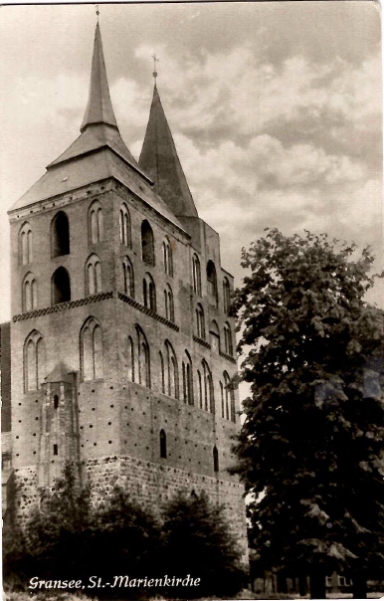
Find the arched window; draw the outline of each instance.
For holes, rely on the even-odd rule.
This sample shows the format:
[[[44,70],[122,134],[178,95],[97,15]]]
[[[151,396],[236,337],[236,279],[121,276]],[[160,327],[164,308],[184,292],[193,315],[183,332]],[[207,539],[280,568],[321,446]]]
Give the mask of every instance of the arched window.
[[[31,226],[27,223],[25,223],[20,230],[19,235],[19,264],[24,265],[30,264],[33,258],[32,254],[33,250],[32,245],[32,231]]]
[[[184,402],[190,405],[194,405],[193,388],[192,366],[192,362],[189,353],[185,351],[182,363],[183,392],[183,398]]]
[[[163,458],[167,458],[167,447],[166,434],[164,430],[162,429],[160,432],[160,457]]]
[[[139,371],[139,384],[151,389],[150,362],[150,357],[149,346],[146,338],[142,329],[138,326],[136,326],[137,340],[138,347]]]
[[[30,311],[37,308],[37,283],[35,277],[30,271],[25,277],[23,281],[22,290],[22,308],[23,312]]]
[[[210,260],[207,264],[207,274],[208,294],[211,299],[214,303],[216,307],[218,303],[217,278],[216,275],[216,271],[214,263]]]
[[[223,295],[224,313],[229,314],[231,302],[231,296],[230,285],[228,280],[227,277],[224,277],[223,282]]]
[[[218,450],[216,446],[216,444],[213,449],[213,456],[214,472],[219,472],[219,461]]]
[[[232,385],[231,379],[228,373],[224,371],[223,375],[224,379],[224,391],[225,399],[224,412],[223,417],[236,423],[235,399],[233,384]]]
[[[203,393],[202,376],[200,371],[198,369],[197,373],[198,377],[198,385],[199,391],[198,389],[199,399],[199,408],[202,409],[203,409]]]
[[[63,211],[59,211],[55,216],[52,221],[51,228],[51,243],[52,257],[55,257],[70,254],[70,242],[69,223],[67,215]]]
[[[199,304],[197,305],[196,314],[197,336],[202,339],[205,340],[205,324],[204,311],[202,305]]]
[[[154,281],[152,277],[149,273],[146,273],[143,280],[143,302],[144,306],[156,312],[156,294],[155,285]]]
[[[135,380],[135,359],[134,344],[133,340],[131,336],[128,336],[127,343],[127,358],[128,376],[128,380],[132,382],[136,381]]]
[[[24,346],[24,388],[25,392],[39,389],[43,378],[44,378],[45,366],[45,352],[43,339],[39,331],[33,330],[26,339]]]
[[[132,264],[129,257],[125,256],[123,260],[123,275],[124,289],[124,293],[131,298],[134,298],[134,273]]]
[[[166,371],[166,381],[167,391],[168,395],[174,398],[179,399],[179,387],[178,366],[176,356],[173,348],[168,339],[165,343]]]
[[[166,318],[171,321],[174,322],[174,305],[173,294],[170,286],[167,283],[166,290],[164,290],[164,294],[165,310]]]
[[[167,275],[173,276],[173,264],[172,249],[170,240],[167,236],[165,240],[163,243],[163,260],[164,270]]]
[[[142,253],[142,260],[146,263],[155,266],[154,238],[152,229],[148,221],[146,220],[142,222],[141,229]]]
[[[211,323],[210,328],[210,342],[212,349],[213,349],[218,352],[220,351],[220,337],[219,328],[217,323],[214,319]]]
[[[54,395],[54,409],[57,410],[59,406],[59,399],[58,395]]]
[[[161,391],[164,395],[165,393],[165,379],[164,360],[161,351],[159,352],[160,372],[160,381]]]
[[[120,242],[125,246],[130,247],[132,246],[131,241],[131,223],[130,214],[126,204],[124,202],[121,206],[119,213],[119,230]]]
[[[65,268],[61,266],[54,273],[51,280],[52,288],[52,304],[57,304],[71,300],[71,296],[70,279],[68,272]]]
[[[214,393],[213,381],[212,377],[211,372],[208,365],[205,360],[202,361],[203,383],[203,409],[212,413],[215,413]]]
[[[92,317],[89,317],[83,326],[80,333],[80,346],[81,368],[82,380],[91,380],[101,378],[103,377],[103,361],[102,338],[101,328],[97,321]]]
[[[88,218],[89,236],[90,244],[96,244],[104,240],[104,228],[103,213],[102,208],[99,202],[100,201],[96,201],[90,206]]]
[[[102,290],[101,263],[99,258],[95,253],[88,258],[86,265],[86,291],[88,295],[99,294]]]
[[[221,406],[222,418],[225,418],[225,410],[224,393],[224,387],[222,382],[220,380],[220,384],[221,402]]]
[[[193,287],[194,293],[200,296],[201,296],[201,275],[200,262],[198,257],[195,253],[192,257],[192,271]]]
[[[232,336],[231,329],[228,323],[225,323],[224,328],[224,332],[225,352],[229,355],[233,356],[233,351]]]

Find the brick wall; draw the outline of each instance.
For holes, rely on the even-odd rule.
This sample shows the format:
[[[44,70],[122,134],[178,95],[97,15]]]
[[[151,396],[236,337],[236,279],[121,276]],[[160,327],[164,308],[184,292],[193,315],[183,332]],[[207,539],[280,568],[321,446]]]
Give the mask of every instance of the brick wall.
[[[226,470],[232,464],[231,443],[239,425],[222,418],[220,384],[225,370],[231,377],[236,371],[235,360],[225,356],[211,344],[209,332],[213,320],[217,323],[223,348],[225,322],[231,325],[235,347],[233,320],[223,310],[223,278],[227,276],[233,286],[232,278],[221,269],[219,235],[199,219],[194,226],[199,235],[199,248],[194,248],[188,236],[115,181],[107,181],[102,185],[92,184],[88,188],[37,204],[30,215],[22,211],[11,218],[12,272],[12,414],[13,460],[16,480],[23,486],[17,500],[19,514],[24,519],[30,507],[40,499],[36,489],[41,483],[50,484],[61,470],[64,460],[70,456],[80,461],[84,475],[90,477],[98,491],[111,486],[118,478],[143,501],[156,505],[180,488],[206,490],[211,498],[226,504],[231,523],[246,547],[245,513],[241,485]],[[24,384],[24,347],[27,337],[36,330],[44,339],[44,377],[62,361],[75,379],[77,386],[60,400],[76,408],[76,419],[63,409],[53,418],[51,393],[45,384],[38,390],[26,392]],[[103,377],[88,381],[82,381],[80,341],[81,327],[91,315],[102,327]],[[135,367],[138,371],[137,325],[141,327],[150,348],[151,384],[148,388],[130,380],[128,371],[127,338],[131,335],[136,345]],[[51,221],[59,209],[65,210],[70,223],[70,255],[51,258]],[[165,356],[165,343],[172,345],[176,357],[179,383],[179,399],[162,392],[159,351]],[[51,277],[58,266],[64,266],[71,275],[71,302],[51,306]],[[202,370],[203,359],[210,366],[214,385],[214,414],[198,407],[198,369]],[[87,296],[85,261],[94,252],[99,257],[102,269],[102,294],[91,297]],[[89,209],[96,198],[102,207],[104,218],[104,240],[96,245],[91,243],[88,228]],[[34,273],[38,287],[38,309],[24,314],[22,310],[22,281],[28,272]],[[154,234],[156,265],[150,266],[143,262],[141,255],[141,223],[145,218],[150,222]],[[19,265],[19,231],[27,220],[33,231],[33,262],[29,265]],[[194,405],[183,403],[182,362],[186,350],[192,361]],[[119,213],[122,202],[126,202],[131,216],[132,243],[129,247],[121,245],[119,237]],[[124,295],[122,261],[127,255],[132,263],[135,277],[135,301]],[[148,272],[156,284],[156,313],[144,308],[142,281]],[[219,300],[217,307],[208,294],[206,267],[208,260],[215,261]],[[192,256],[197,251],[200,260],[202,291],[201,297],[194,293],[192,283]],[[164,272],[162,246],[166,235],[170,238],[173,251],[173,277]],[[206,342],[201,344],[196,337],[195,311],[198,302],[204,307]],[[165,318],[164,289],[168,283],[173,292],[175,313],[174,324]],[[160,430],[165,430],[167,442],[167,458],[160,457]],[[76,429],[72,443],[64,443],[66,426]],[[219,471],[214,470],[213,447],[218,449]],[[59,447],[58,457],[53,452],[54,443]],[[76,439],[78,443],[78,456],[74,452]],[[235,401],[238,410],[238,395],[236,390]]]
[[[3,433],[11,431],[11,361],[10,338],[10,322],[6,323],[0,324],[0,359],[1,381],[1,428]]]

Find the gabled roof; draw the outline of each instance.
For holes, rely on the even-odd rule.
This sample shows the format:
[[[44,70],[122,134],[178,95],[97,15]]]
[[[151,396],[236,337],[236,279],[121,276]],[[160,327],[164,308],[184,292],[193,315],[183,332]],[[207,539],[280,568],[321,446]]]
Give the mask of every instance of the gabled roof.
[[[179,159],[173,138],[163,109],[158,91],[155,84],[149,120],[139,161],[139,167],[154,181],[156,190],[161,196],[175,215],[180,216],[198,217],[198,215],[188,184]]]
[[[47,166],[47,170],[58,164],[104,147],[108,146],[113,150],[138,171],[140,171],[137,163],[122,139],[118,130],[104,124],[97,124],[99,125],[88,126],[86,130],[76,139],[70,147],[55,160]]]
[[[161,215],[173,223],[181,230],[186,231],[166,204],[155,192],[152,185],[145,179],[141,177],[132,169],[128,167],[126,162],[108,147],[101,148],[94,153],[87,153],[67,162],[61,162],[56,166],[48,170],[23,196],[12,208],[11,211],[31,205],[38,202],[85,186],[112,177],[120,182],[141,198]]]
[[[185,230],[167,205],[153,189],[152,182],[148,176],[142,172],[120,135],[114,114],[110,97],[103,53],[100,29],[97,24],[95,34],[89,99],[81,129],[81,134],[70,147],[47,167],[47,171],[11,208],[10,212],[29,206],[38,202],[112,177],[120,182],[145,201],[150,206],[180,229]]]
[[[73,379],[71,378],[70,373],[74,370],[69,368],[66,364],[61,361],[56,364],[53,370],[46,376],[45,381],[50,383],[67,382],[72,383]]]

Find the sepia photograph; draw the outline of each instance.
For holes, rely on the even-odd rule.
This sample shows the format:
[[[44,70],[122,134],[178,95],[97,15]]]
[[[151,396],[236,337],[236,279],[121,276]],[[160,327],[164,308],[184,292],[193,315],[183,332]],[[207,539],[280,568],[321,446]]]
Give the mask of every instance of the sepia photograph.
[[[1,5],[0,18],[0,250],[0,360],[2,492],[2,586],[5,601],[211,600],[384,598],[384,322],[382,168],[382,56],[380,3],[368,0],[228,2],[145,2]]]

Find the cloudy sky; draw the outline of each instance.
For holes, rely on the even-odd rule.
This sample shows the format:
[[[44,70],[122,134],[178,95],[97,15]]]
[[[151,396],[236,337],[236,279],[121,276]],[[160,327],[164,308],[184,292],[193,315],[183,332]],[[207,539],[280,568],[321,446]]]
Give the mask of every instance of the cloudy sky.
[[[153,85],[151,54],[158,54],[158,88],[199,214],[221,234],[223,265],[241,282],[240,251],[268,227],[276,226],[288,234],[309,229],[370,246],[381,256],[382,221],[381,212],[381,58],[379,8],[374,2],[299,2],[287,2],[178,4],[102,5],[100,21],[112,100],[122,136],[133,153],[138,159],[148,117]],[[0,23],[0,117],[2,136],[0,155],[0,226],[1,288],[0,321],[9,319],[9,233],[6,211],[44,172],[46,166],[67,148],[78,135],[87,100],[95,20],[93,5],[3,7]]]

